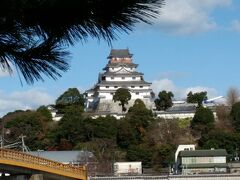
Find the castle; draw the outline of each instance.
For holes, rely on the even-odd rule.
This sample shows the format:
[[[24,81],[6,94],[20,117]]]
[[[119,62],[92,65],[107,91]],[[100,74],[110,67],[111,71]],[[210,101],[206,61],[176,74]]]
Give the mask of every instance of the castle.
[[[142,73],[137,71],[138,64],[133,63],[132,55],[128,49],[112,49],[108,57],[108,61],[107,65],[103,69],[104,72],[99,74],[98,81],[96,85],[90,89],[85,92],[86,102],[86,112],[93,112],[101,115],[114,114],[121,114],[122,112],[118,102],[113,102],[113,96],[117,89],[124,88],[128,89],[131,94],[131,99],[128,103],[127,108],[131,107],[136,99],[141,99],[145,104],[147,108],[152,109],[154,106],[153,100],[154,98],[154,93],[150,87],[151,83],[145,81]]]

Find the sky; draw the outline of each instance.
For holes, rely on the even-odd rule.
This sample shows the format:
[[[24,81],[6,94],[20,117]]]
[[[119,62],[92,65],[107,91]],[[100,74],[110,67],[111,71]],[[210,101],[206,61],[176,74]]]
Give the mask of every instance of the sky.
[[[159,17],[153,20],[153,25],[140,24],[136,24],[133,31],[128,34],[124,33],[118,33],[118,39],[113,41],[111,46],[103,40],[91,39],[90,37],[87,42],[78,43],[74,46],[67,48],[71,52],[70,63],[71,67],[69,71],[62,74],[63,76],[56,81],[46,77],[44,82],[37,82],[33,85],[29,85],[24,82],[22,86],[17,73],[10,76],[7,73],[0,71],[0,117],[9,112],[20,109],[24,110],[29,109],[34,109],[42,105],[46,105],[54,103],[57,97],[69,88],[77,87],[81,93],[90,88],[97,82],[98,75],[106,65],[108,56],[111,48],[118,49],[123,49],[128,48],[133,55],[133,59],[134,63],[139,64],[138,71],[144,73],[144,79],[149,82],[152,82],[152,88],[157,95],[160,90],[173,91],[176,100],[180,100],[184,99],[189,91],[197,92],[202,91],[207,91],[209,99],[220,95],[225,96],[230,87],[240,88],[240,0],[166,0],[165,5],[161,8]]]

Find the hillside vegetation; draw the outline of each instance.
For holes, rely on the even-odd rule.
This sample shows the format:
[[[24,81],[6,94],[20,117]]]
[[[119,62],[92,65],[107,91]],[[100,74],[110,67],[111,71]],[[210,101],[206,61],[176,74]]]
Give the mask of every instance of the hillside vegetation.
[[[86,115],[83,110],[83,100],[82,95],[73,87],[58,98],[54,107],[64,114],[63,118],[59,122],[53,121],[49,110],[43,105],[36,110],[18,111],[9,113],[2,118],[5,124],[4,135],[8,141],[15,141],[21,134],[26,135],[25,144],[32,150],[87,150],[93,152],[97,161],[104,164],[109,172],[113,161],[142,161],[144,168],[152,168],[159,171],[174,163],[174,154],[176,149],[179,144],[196,144],[200,149],[219,148],[225,148],[229,154],[229,159],[232,159],[240,145],[240,103],[235,103],[231,108],[224,106],[217,107],[216,111],[218,116],[215,120],[212,111],[201,106],[196,111],[194,119],[175,119],[167,120],[156,118],[152,112],[146,108],[143,102],[138,99],[132,107],[127,112],[125,118],[118,120],[111,116],[101,117],[94,119]]]

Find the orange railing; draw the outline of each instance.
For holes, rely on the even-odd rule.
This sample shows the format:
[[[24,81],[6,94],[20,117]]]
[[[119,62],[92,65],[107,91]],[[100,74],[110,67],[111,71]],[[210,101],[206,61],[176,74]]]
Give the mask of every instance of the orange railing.
[[[64,164],[43,158],[35,156],[25,153],[11,150],[7,149],[1,149],[0,147],[0,162],[1,164],[5,164],[23,167],[30,169],[32,169],[46,172],[62,176],[70,177],[70,178],[86,180],[87,178],[87,174],[85,166],[78,167],[72,165]]]

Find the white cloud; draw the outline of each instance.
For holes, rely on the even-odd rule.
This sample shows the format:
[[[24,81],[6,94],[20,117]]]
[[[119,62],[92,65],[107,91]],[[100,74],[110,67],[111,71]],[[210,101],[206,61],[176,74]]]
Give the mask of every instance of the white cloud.
[[[172,91],[174,95],[174,98],[178,100],[186,99],[188,93],[191,91],[194,93],[196,92],[207,91],[208,98],[212,98],[217,96],[218,94],[217,90],[213,88],[200,86],[190,87],[186,88],[178,87],[174,84],[174,82],[168,79],[161,79],[159,80],[154,80],[152,83],[152,88],[156,95],[161,91],[164,90],[168,91]]]
[[[39,89],[29,89],[31,90],[15,92],[8,94],[0,91],[0,117],[11,111],[19,110],[34,109],[42,105],[45,105],[50,104],[54,102],[54,98],[48,94],[43,90]]]
[[[238,32],[240,32],[240,20],[233,20],[231,23],[231,30]]]
[[[218,26],[211,14],[216,8],[222,7],[222,8],[230,6],[232,4],[232,0],[166,0],[165,4],[160,10],[160,14],[158,18],[154,22],[156,27],[157,27],[162,31],[169,33],[180,34],[193,34],[207,31],[215,29]]]

